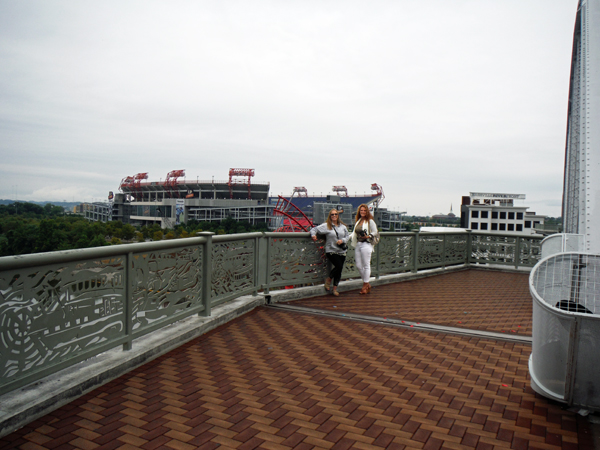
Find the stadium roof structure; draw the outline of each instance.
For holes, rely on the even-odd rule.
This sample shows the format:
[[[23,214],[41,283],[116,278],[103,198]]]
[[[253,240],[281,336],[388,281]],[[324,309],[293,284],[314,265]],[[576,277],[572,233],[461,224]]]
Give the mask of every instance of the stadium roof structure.
[[[313,205],[315,203],[326,203],[331,201],[329,196],[311,196],[307,197],[293,197],[287,200],[303,211],[312,211]],[[357,209],[360,204],[370,204],[374,202],[379,198],[378,196],[366,195],[367,196],[341,197],[339,198],[339,202],[334,203],[346,203],[352,205],[353,209]],[[270,200],[271,203],[277,202],[278,198],[276,197],[271,197]]]

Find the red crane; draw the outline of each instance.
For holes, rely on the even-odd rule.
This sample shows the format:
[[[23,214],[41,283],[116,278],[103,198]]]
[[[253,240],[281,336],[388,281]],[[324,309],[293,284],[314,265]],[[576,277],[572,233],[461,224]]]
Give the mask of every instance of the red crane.
[[[148,173],[138,173],[134,177],[133,176],[134,180],[132,187],[134,192],[134,196],[137,200],[138,199],[142,197],[141,185],[141,181],[144,180],[148,179]]]
[[[177,179],[185,176],[185,170],[175,170],[168,173],[165,180],[163,184],[166,192],[168,193],[169,197],[179,196],[179,192],[177,188]]]
[[[119,186],[119,190],[123,192],[123,188],[130,188],[132,187],[135,180],[134,177],[130,176],[128,176],[123,178]]]
[[[332,190],[342,197],[348,197],[348,191],[346,187],[347,186],[333,186]]]
[[[228,183],[230,194],[230,198],[233,199],[233,185],[238,184],[247,184],[248,192],[248,199],[251,199],[251,179],[255,174],[254,169],[230,168],[229,173],[229,183]],[[234,180],[234,177],[238,178],[242,177],[246,179],[245,181]]]
[[[383,192],[383,188],[379,185],[377,183],[373,183],[371,186],[371,190],[376,192],[371,195],[375,196],[379,196],[379,198],[373,202],[373,207],[375,208],[379,206],[381,204],[385,197]]]
[[[292,198],[297,192],[298,196],[299,197],[308,197],[307,193],[307,189],[304,187],[294,187],[293,193],[292,194]]]

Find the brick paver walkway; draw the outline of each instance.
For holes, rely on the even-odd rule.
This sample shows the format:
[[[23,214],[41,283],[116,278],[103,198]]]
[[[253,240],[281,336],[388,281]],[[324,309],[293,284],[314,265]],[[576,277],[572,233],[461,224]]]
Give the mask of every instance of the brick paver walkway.
[[[401,283],[374,287],[369,295],[359,295],[358,291],[344,292],[339,297],[327,296],[300,300],[290,303],[295,305],[376,316],[440,325],[531,336],[532,318],[532,302],[528,284],[529,275],[524,273],[494,272],[473,269],[434,276]]]
[[[529,387],[527,361],[532,348],[528,345],[418,331],[277,310],[263,307],[227,324],[90,393],[0,440],[0,448],[43,449],[207,449],[218,448],[313,449],[381,448],[396,449],[578,449],[579,439],[576,415],[535,394]],[[444,276],[378,288],[361,302],[375,304],[386,290],[391,296],[395,288],[406,294],[416,288],[404,286],[412,283],[436,293],[444,282]],[[483,286],[507,281],[501,273],[483,272]],[[421,309],[431,312],[439,308],[438,304]],[[530,303],[532,299],[521,296],[521,302]],[[485,290],[480,290],[481,299],[486,299]]]

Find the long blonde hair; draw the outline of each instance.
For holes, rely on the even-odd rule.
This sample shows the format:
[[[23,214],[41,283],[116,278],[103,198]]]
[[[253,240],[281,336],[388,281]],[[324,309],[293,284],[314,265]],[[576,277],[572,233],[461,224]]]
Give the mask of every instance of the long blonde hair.
[[[367,205],[366,204],[362,204],[358,207],[355,219],[355,223],[357,223],[362,219],[360,215],[360,211],[363,207],[365,208],[367,213],[364,219],[368,222],[367,223],[371,220],[373,220],[373,217]]]
[[[326,223],[327,223],[327,227],[329,230],[333,229],[332,226],[331,212],[335,212],[338,214],[337,225],[337,226],[342,225],[346,225],[342,222],[341,215],[342,212],[334,208],[329,211],[329,212]]]

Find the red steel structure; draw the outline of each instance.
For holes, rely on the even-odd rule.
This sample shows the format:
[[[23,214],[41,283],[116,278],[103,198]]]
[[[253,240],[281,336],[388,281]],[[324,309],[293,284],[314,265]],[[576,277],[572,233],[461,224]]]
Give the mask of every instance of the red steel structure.
[[[163,185],[169,197],[175,197],[173,196],[179,197],[179,192],[177,188],[177,179],[185,176],[185,170],[173,170],[167,174],[167,176]]]
[[[348,191],[346,187],[347,186],[333,186],[332,191],[335,192],[342,197],[348,197]]]
[[[251,179],[255,174],[254,169],[230,168],[229,173],[229,184],[230,198],[233,199],[233,186],[236,184],[246,184],[248,188],[248,199],[251,199]],[[247,180],[240,182],[239,180],[235,180],[234,177],[237,178],[242,177]]]
[[[306,187],[302,187],[304,186],[300,187],[294,187],[293,194],[292,192],[292,196],[293,198],[294,194],[298,194],[298,197],[308,197],[308,193]]]
[[[385,197],[384,198],[383,188],[379,185],[376,183],[372,183],[371,188],[372,191],[377,191],[371,196],[379,196],[379,197],[373,204],[374,207],[378,207],[381,204]]]
[[[119,190],[123,191],[123,187],[131,189],[131,195],[137,200],[141,195],[141,184],[142,180],[148,179],[148,173],[139,173],[134,176],[128,176],[122,179],[121,184],[120,182]]]
[[[289,200],[279,195],[278,197],[278,201],[273,210],[273,216],[283,216],[282,225],[275,230],[278,232],[307,232],[314,226],[312,220],[307,217],[300,209]]]

